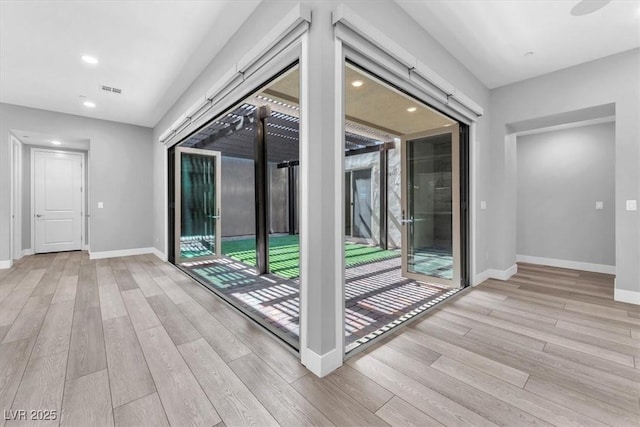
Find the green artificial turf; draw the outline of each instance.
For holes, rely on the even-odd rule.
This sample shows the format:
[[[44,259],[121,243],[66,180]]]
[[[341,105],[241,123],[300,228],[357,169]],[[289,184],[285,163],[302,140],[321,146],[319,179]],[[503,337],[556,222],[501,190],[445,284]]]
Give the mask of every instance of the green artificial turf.
[[[299,237],[295,236],[269,236],[269,264],[271,273],[290,279],[299,277]],[[360,264],[392,258],[400,256],[399,251],[384,250],[378,247],[374,247],[349,242],[345,244],[345,263],[347,268]],[[256,266],[256,256],[255,239],[250,239],[222,241],[222,253],[226,256],[250,265]]]

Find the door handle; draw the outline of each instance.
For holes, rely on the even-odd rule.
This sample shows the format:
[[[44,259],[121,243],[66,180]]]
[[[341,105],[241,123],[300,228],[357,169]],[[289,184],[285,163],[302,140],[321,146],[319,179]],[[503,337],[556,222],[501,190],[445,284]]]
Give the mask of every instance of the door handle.
[[[44,215],[38,214],[34,215],[39,218],[43,216]]]
[[[401,218],[400,223],[404,225],[404,224],[408,224],[413,223],[413,217],[412,217],[409,219],[405,219],[405,213],[406,212],[402,211],[402,220]]]

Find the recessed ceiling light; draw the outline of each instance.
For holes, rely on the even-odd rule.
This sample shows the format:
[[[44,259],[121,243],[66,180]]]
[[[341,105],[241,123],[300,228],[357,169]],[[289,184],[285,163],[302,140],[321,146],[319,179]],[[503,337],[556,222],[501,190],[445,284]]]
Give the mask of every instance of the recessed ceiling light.
[[[414,112],[418,109],[415,107],[410,107],[406,109],[408,110],[406,111],[410,112]]]
[[[363,81],[361,80],[355,80],[351,82],[351,84],[352,86],[357,88],[362,86],[363,85]]]
[[[96,106],[96,104],[92,102],[88,101],[84,101],[86,102],[83,102],[83,105],[89,108],[95,108]]]
[[[534,54],[534,52],[532,51],[527,51],[529,52],[525,52],[524,56],[527,57],[533,56]]]
[[[607,5],[612,0],[580,0],[571,10],[571,14],[574,16],[582,16],[587,15],[593,13]]]
[[[52,140],[51,143],[54,145],[61,145],[61,142],[56,140]]]
[[[91,64],[97,64],[98,62],[97,58],[94,57],[89,55],[84,55],[80,58],[85,62]]]

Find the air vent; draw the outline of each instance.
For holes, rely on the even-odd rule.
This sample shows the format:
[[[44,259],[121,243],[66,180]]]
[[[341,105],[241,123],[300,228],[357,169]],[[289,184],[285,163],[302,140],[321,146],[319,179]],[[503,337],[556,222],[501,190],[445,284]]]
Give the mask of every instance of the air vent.
[[[101,85],[100,88],[103,91],[112,93],[116,94],[120,94],[122,93],[122,89],[117,88],[104,85]]]

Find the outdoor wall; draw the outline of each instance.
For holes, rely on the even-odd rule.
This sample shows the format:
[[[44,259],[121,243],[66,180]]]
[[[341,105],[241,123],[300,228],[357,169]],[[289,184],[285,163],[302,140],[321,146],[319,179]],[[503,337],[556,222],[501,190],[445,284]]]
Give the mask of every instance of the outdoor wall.
[[[508,124],[608,104],[615,104],[615,239],[616,295],[625,295],[628,300],[640,301],[640,219],[638,211],[626,211],[626,200],[636,200],[640,199],[640,79],[640,49],[632,50],[496,89],[491,92],[491,190],[487,212],[491,214],[492,219],[490,228],[491,246],[491,263],[496,269],[507,270],[516,263],[516,156],[513,137],[509,136]]]
[[[254,160],[223,156],[221,163],[221,190],[222,238],[229,237],[255,235],[255,195],[254,172]],[[288,233],[288,192],[287,169],[278,169],[274,163],[269,163],[268,167],[270,180],[269,184],[270,228],[270,233]]]
[[[614,123],[611,122],[517,137],[517,256],[527,256],[611,266],[615,265],[615,168],[614,159],[615,137]],[[603,209],[596,211],[596,201],[603,201]]]
[[[284,168],[278,169],[276,163],[268,163],[269,183],[269,200],[270,210],[269,214],[270,224],[270,233],[289,233],[289,217],[288,176],[288,169]]]
[[[388,198],[387,202],[388,214],[388,245],[389,249],[393,249],[400,248],[401,242],[401,224],[400,222],[402,210],[400,195],[401,188],[400,159],[400,150],[399,143],[397,148],[389,150],[388,155]],[[379,244],[380,223],[380,198],[381,194],[380,189],[380,153],[367,153],[365,154],[345,157],[345,171],[366,168],[371,168],[372,172],[372,236],[371,243],[376,245]]]
[[[254,160],[223,156],[221,162],[221,215],[222,237],[249,235],[255,235],[255,197],[254,174]]]
[[[90,139],[89,174],[89,191],[91,202],[89,210],[91,227],[90,250],[94,252],[129,249],[148,248],[153,245],[152,230],[154,213],[152,209],[153,184],[152,179],[152,158],[151,129],[141,127],[0,103],[0,260],[8,260],[10,256],[10,173],[9,136],[10,129],[20,129],[55,136],[61,138]],[[98,200],[104,203],[104,209],[97,209]]]

